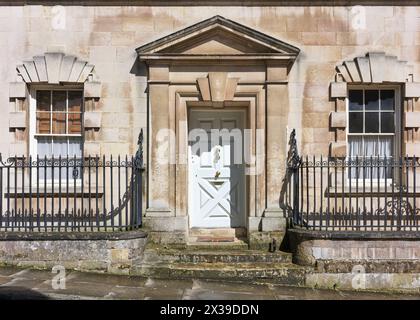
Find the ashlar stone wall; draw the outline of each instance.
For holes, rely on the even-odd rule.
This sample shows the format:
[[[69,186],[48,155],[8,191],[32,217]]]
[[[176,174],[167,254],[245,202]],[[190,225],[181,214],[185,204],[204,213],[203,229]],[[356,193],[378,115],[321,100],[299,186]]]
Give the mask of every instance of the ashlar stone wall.
[[[91,63],[102,86],[97,108],[102,114],[100,128],[86,138],[99,143],[94,152],[121,154],[134,153],[139,129],[147,126],[147,110],[148,106],[145,67],[137,62],[134,48],[215,15],[221,15],[299,47],[301,54],[290,72],[289,81],[289,94],[290,110],[284,116],[289,118],[289,129],[296,126],[301,150],[305,154],[327,154],[331,143],[341,133],[329,127],[329,113],[335,110],[335,102],[331,100],[329,93],[330,82],[334,80],[337,65],[372,51],[380,51],[411,64],[415,82],[420,72],[420,8],[404,6],[364,6],[365,27],[355,29],[353,25],[355,14],[351,7],[293,6],[282,7],[278,6],[222,6],[173,6],[169,7],[159,6],[83,6],[75,4],[58,9],[52,6],[33,5],[21,6],[1,6],[0,11],[0,45],[2,53],[0,64],[0,99],[4,117],[0,117],[0,152],[7,154],[13,154],[21,150],[13,144],[27,137],[10,128],[21,125],[14,112],[19,111],[9,97],[9,83],[18,81],[16,67],[34,56],[50,52],[61,52]],[[65,22],[62,26],[57,21],[60,12],[64,12]]]

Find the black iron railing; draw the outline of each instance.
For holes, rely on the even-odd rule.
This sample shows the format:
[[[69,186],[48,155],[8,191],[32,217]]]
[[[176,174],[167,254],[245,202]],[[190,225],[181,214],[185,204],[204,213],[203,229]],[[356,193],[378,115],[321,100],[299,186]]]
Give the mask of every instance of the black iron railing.
[[[142,184],[143,162],[142,148],[143,132],[139,136],[137,152],[135,156],[116,157],[110,156],[87,156],[82,159],[65,157],[53,158],[13,157],[3,161],[0,154],[0,231],[52,232],[81,231],[107,231],[128,230],[140,227],[142,222]]]
[[[344,159],[335,159],[319,157],[301,157],[297,154],[296,141],[293,133],[290,141],[291,149],[295,152],[289,152],[287,188],[288,195],[283,203],[292,219],[293,225],[313,230],[372,231],[418,231],[420,216],[420,186],[419,173],[420,165],[419,158],[413,157],[372,157]]]

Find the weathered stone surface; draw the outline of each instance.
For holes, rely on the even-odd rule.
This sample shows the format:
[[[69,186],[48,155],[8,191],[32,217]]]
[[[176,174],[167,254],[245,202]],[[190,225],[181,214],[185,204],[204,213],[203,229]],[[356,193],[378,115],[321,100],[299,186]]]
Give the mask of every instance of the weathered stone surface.
[[[93,155],[91,156],[97,155],[101,155],[101,147],[100,143],[94,142],[85,142],[84,145],[84,151],[86,155]]]
[[[270,250],[273,243],[273,238],[276,243],[276,249],[280,250],[283,240],[285,236],[285,232],[274,231],[261,231],[257,232],[253,231],[255,232],[250,232],[248,239],[249,245],[250,250],[259,250],[266,251]]]
[[[355,265],[362,261],[362,265],[366,264],[370,265],[371,272],[385,272],[386,266],[390,266],[389,272],[395,272],[395,270],[404,270],[409,273],[407,263],[416,267],[412,271],[420,270],[420,265],[418,261],[416,249],[419,245],[418,241],[414,241],[409,238],[379,239],[365,237],[354,234],[352,240],[343,238],[335,238],[333,232],[330,236],[319,237],[315,234],[311,234],[307,232],[294,230],[289,233],[289,241],[292,245],[292,249],[294,258],[293,261],[302,265],[310,265],[314,266],[323,263],[319,267],[320,272],[330,272],[335,269],[338,272],[348,272],[347,268]]]
[[[59,83],[61,62],[65,54],[61,53],[47,53],[46,52],[45,57],[47,68],[47,72],[48,82],[52,84],[57,84]]]
[[[352,61],[345,61],[344,64],[347,69],[348,72],[351,77],[352,82],[361,82],[361,77],[358,70],[355,62],[351,60]]]
[[[331,89],[330,87],[331,92],[330,94],[331,98],[343,98],[347,97],[347,83],[345,82],[331,82]]]
[[[410,156],[417,155],[415,156],[420,155],[420,142],[407,142],[405,145],[405,154],[409,155]]]
[[[155,231],[182,231],[186,230],[186,227],[187,221],[186,217],[161,217],[151,218],[145,217],[144,222],[144,226],[151,229]]]
[[[344,112],[331,112],[330,115],[330,126],[333,128],[345,128],[347,125],[347,114]]]
[[[85,82],[84,85],[84,97],[87,98],[100,98],[101,96],[102,86],[100,82]]]
[[[369,59],[366,57],[356,57],[357,65],[362,82],[368,83],[372,81],[371,77]]]
[[[405,97],[408,98],[416,98],[420,97],[420,83],[418,82],[406,82],[405,85]]]
[[[385,70],[385,54],[382,52],[370,52],[368,56],[369,56],[370,65],[372,78],[372,82],[375,83],[379,83],[383,82],[384,78]]]
[[[87,129],[91,129],[93,128],[98,129],[101,127],[101,123],[102,113],[100,112],[84,112],[84,127]]]
[[[26,117],[26,112],[11,112],[9,115],[9,127],[12,128],[26,128],[27,124]]]
[[[21,99],[26,98],[27,92],[26,82],[13,82],[9,84],[9,97],[12,98],[19,98]]]
[[[77,241],[60,239],[63,235],[58,236],[53,240],[0,240],[0,263],[10,265],[25,267],[47,268],[56,265],[61,265],[68,269],[72,269],[88,271],[98,271],[121,274],[128,274],[134,260],[138,263],[140,263],[147,240],[147,236],[141,233],[138,238],[126,239],[123,237],[120,239],[107,240],[106,238],[95,240],[90,240],[86,239]]]
[[[332,142],[330,145],[330,153],[332,157],[345,157],[347,154],[347,146],[346,142]]]
[[[15,142],[17,143],[12,143],[9,145],[8,152],[9,156],[13,156],[12,157],[17,155],[20,156],[25,156],[23,155],[27,154],[27,147],[26,143],[22,142]]]
[[[405,127],[410,128],[416,128],[420,127],[420,112],[405,112]]]

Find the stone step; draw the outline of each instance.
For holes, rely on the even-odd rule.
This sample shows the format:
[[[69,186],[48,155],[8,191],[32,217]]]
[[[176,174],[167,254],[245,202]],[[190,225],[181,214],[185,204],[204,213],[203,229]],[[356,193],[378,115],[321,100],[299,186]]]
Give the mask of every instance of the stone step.
[[[184,250],[180,251],[174,250],[145,250],[144,257],[145,261],[153,262],[154,261],[158,262],[161,261],[172,262],[195,263],[292,263],[292,254],[279,251],[274,253],[252,250],[230,251],[198,251]]]
[[[238,240],[234,241],[222,242],[218,242],[216,243],[211,241],[189,242],[187,244],[187,249],[190,250],[207,250],[216,251],[220,250],[224,251],[229,250],[246,250],[248,249],[248,245],[245,241],[236,239]]]
[[[239,281],[244,281],[256,283],[267,282],[285,285],[296,286],[305,286],[305,275],[309,268],[302,267],[288,263],[257,263],[255,264],[243,263],[161,263],[153,265],[144,265],[140,267],[131,269],[134,275],[164,279],[211,279]]]
[[[292,263],[292,255],[287,253],[282,252],[274,253],[269,253],[254,251],[249,251],[247,252],[226,252],[228,253],[207,252],[189,253],[179,254],[179,262],[204,263]]]
[[[189,242],[211,242],[215,243],[224,242],[234,242],[240,240],[240,238],[246,237],[246,229],[244,228],[192,228],[189,232]]]

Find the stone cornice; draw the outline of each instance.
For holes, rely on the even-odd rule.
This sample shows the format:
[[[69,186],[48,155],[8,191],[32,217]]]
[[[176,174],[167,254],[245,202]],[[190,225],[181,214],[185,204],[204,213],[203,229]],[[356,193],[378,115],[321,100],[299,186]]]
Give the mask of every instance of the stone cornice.
[[[230,5],[241,6],[348,6],[359,5],[382,6],[401,6],[418,5],[418,0],[400,0],[396,2],[393,0],[310,0],[295,0],[291,1],[273,0],[215,0],[60,0],[28,0],[2,1],[0,0],[0,5],[16,6],[27,5],[78,5],[93,6],[124,5],[171,6],[232,6]]]

